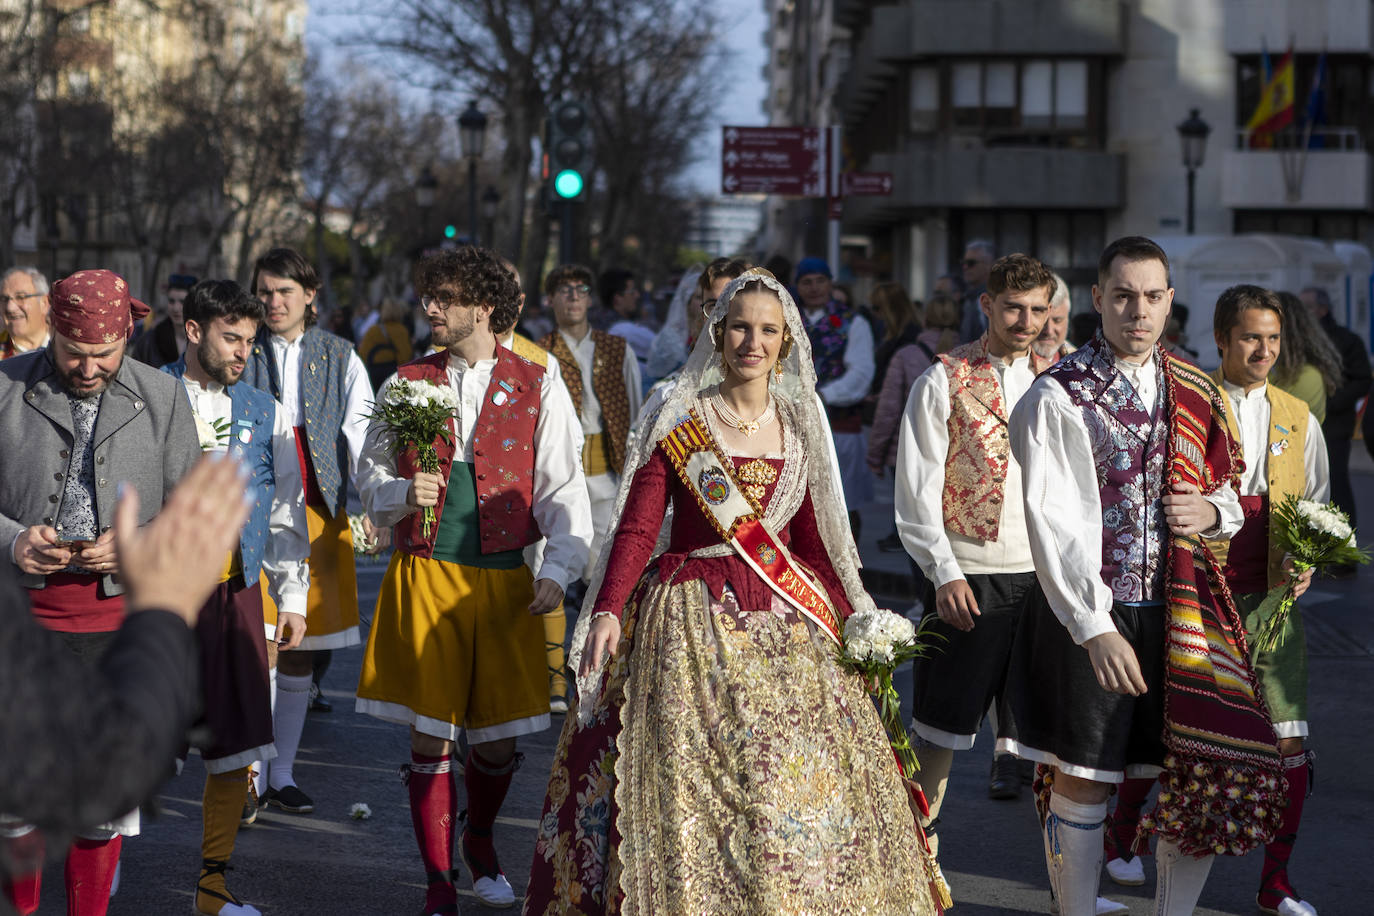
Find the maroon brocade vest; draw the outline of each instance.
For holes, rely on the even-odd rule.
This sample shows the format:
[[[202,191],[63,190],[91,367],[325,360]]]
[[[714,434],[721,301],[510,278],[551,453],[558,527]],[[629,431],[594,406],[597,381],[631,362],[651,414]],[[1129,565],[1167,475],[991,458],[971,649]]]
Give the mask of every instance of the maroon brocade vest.
[[[474,474],[476,479],[481,552],[487,554],[525,547],[542,537],[533,514],[533,474],[536,455],[534,436],[541,405],[541,387],[544,369],[502,347],[497,347],[497,359],[473,433]],[[415,556],[431,558],[445,501],[447,486],[455,454],[455,444],[440,438],[434,444],[439,458],[442,483],[430,537],[424,537],[420,511],[410,514],[395,526],[396,547]],[[399,367],[397,374],[401,378],[447,385],[447,352],[439,352]],[[396,464],[399,476],[411,478],[418,469],[414,449],[399,453]]]
[[[1168,445],[1169,393],[1158,351],[1155,364],[1158,395],[1153,416],[1147,414],[1132,384],[1115,367],[1111,347],[1100,335],[1044,372],[1062,385],[1081,413],[1091,439],[1102,508],[1102,578],[1117,601],[1151,601],[1163,599],[1165,570],[1162,558],[1170,542],[1163,507]]]

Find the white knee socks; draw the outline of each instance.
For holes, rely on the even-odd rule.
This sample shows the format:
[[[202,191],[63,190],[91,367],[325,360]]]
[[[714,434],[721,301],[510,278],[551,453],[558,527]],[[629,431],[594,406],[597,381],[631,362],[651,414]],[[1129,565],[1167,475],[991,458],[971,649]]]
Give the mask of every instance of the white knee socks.
[[[309,674],[294,676],[278,673],[276,679],[277,695],[274,713],[274,742],[278,755],[271,763],[268,782],[272,789],[279,790],[295,784],[292,771],[304,725],[309,702],[309,688],[313,678]]]
[[[1190,916],[1193,912],[1215,857],[1210,855],[1198,858],[1184,854],[1173,840],[1162,838],[1157,842],[1156,853],[1157,881],[1156,916]]]
[[[1103,857],[1103,824],[1107,811],[1107,803],[1089,804],[1077,803],[1058,793],[1052,793],[1049,805],[1049,813],[1043,831],[1047,868],[1053,892],[1058,902],[1061,916],[1095,916],[1097,893]]]

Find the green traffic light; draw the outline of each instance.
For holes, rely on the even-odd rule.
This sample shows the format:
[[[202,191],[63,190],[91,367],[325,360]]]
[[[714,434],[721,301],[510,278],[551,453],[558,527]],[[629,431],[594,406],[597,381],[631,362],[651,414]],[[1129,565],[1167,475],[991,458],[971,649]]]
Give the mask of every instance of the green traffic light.
[[[451,224],[445,226],[444,232],[445,238],[452,239],[456,237],[457,233],[456,226]]]
[[[570,199],[575,198],[581,194],[584,186],[584,179],[580,172],[570,169],[565,169],[557,174],[554,179],[554,189],[559,198]]]

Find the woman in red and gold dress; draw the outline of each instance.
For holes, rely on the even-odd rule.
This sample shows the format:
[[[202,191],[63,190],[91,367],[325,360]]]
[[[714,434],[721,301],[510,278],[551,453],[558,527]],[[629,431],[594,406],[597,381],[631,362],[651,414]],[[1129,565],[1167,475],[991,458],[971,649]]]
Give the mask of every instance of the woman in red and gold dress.
[[[677,386],[630,450],[614,539],[593,580],[573,644],[580,685],[577,714],[568,717],[554,758],[524,911],[531,916],[580,914],[935,913],[908,797],[883,729],[861,682],[836,663],[837,633],[856,606],[872,606],[859,581],[857,556],[821,433],[808,339],[791,296],[770,273],[755,269],[732,281],[715,305]],[[659,531],[670,504],[674,511],[665,546]]]

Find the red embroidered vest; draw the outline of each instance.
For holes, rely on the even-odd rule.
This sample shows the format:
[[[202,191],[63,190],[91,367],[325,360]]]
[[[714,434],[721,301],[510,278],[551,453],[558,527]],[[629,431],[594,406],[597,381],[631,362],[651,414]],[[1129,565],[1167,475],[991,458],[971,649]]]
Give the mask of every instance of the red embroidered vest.
[[[481,551],[487,554],[525,547],[542,537],[533,514],[533,473],[536,456],[534,436],[541,405],[542,368],[502,347],[497,347],[497,359],[473,433],[474,474],[476,478]],[[395,543],[398,548],[416,556],[431,558],[444,505],[455,449],[454,444],[440,439],[435,442],[443,483],[435,509],[436,521],[429,538],[424,538],[420,512],[410,514],[395,526]],[[402,378],[447,385],[447,352],[440,352],[401,366],[396,373]],[[398,475],[410,479],[418,469],[413,449],[397,455]]]
[[[631,418],[624,374],[626,339],[597,329],[592,329],[594,348],[592,379],[594,393],[601,409],[603,433],[607,463],[617,475],[623,473],[626,446]],[[559,361],[563,377],[580,418],[582,411],[582,369],[560,332],[555,330],[540,341],[539,345],[553,354]]]
[[[998,538],[1010,452],[1008,433],[1008,411],[999,381],[987,351],[985,335],[978,340],[960,346],[937,356],[946,371],[950,400],[947,426],[949,439],[942,504],[943,521],[947,530],[968,537],[995,542]],[[1032,368],[1037,373],[1050,363],[1031,352]]]

